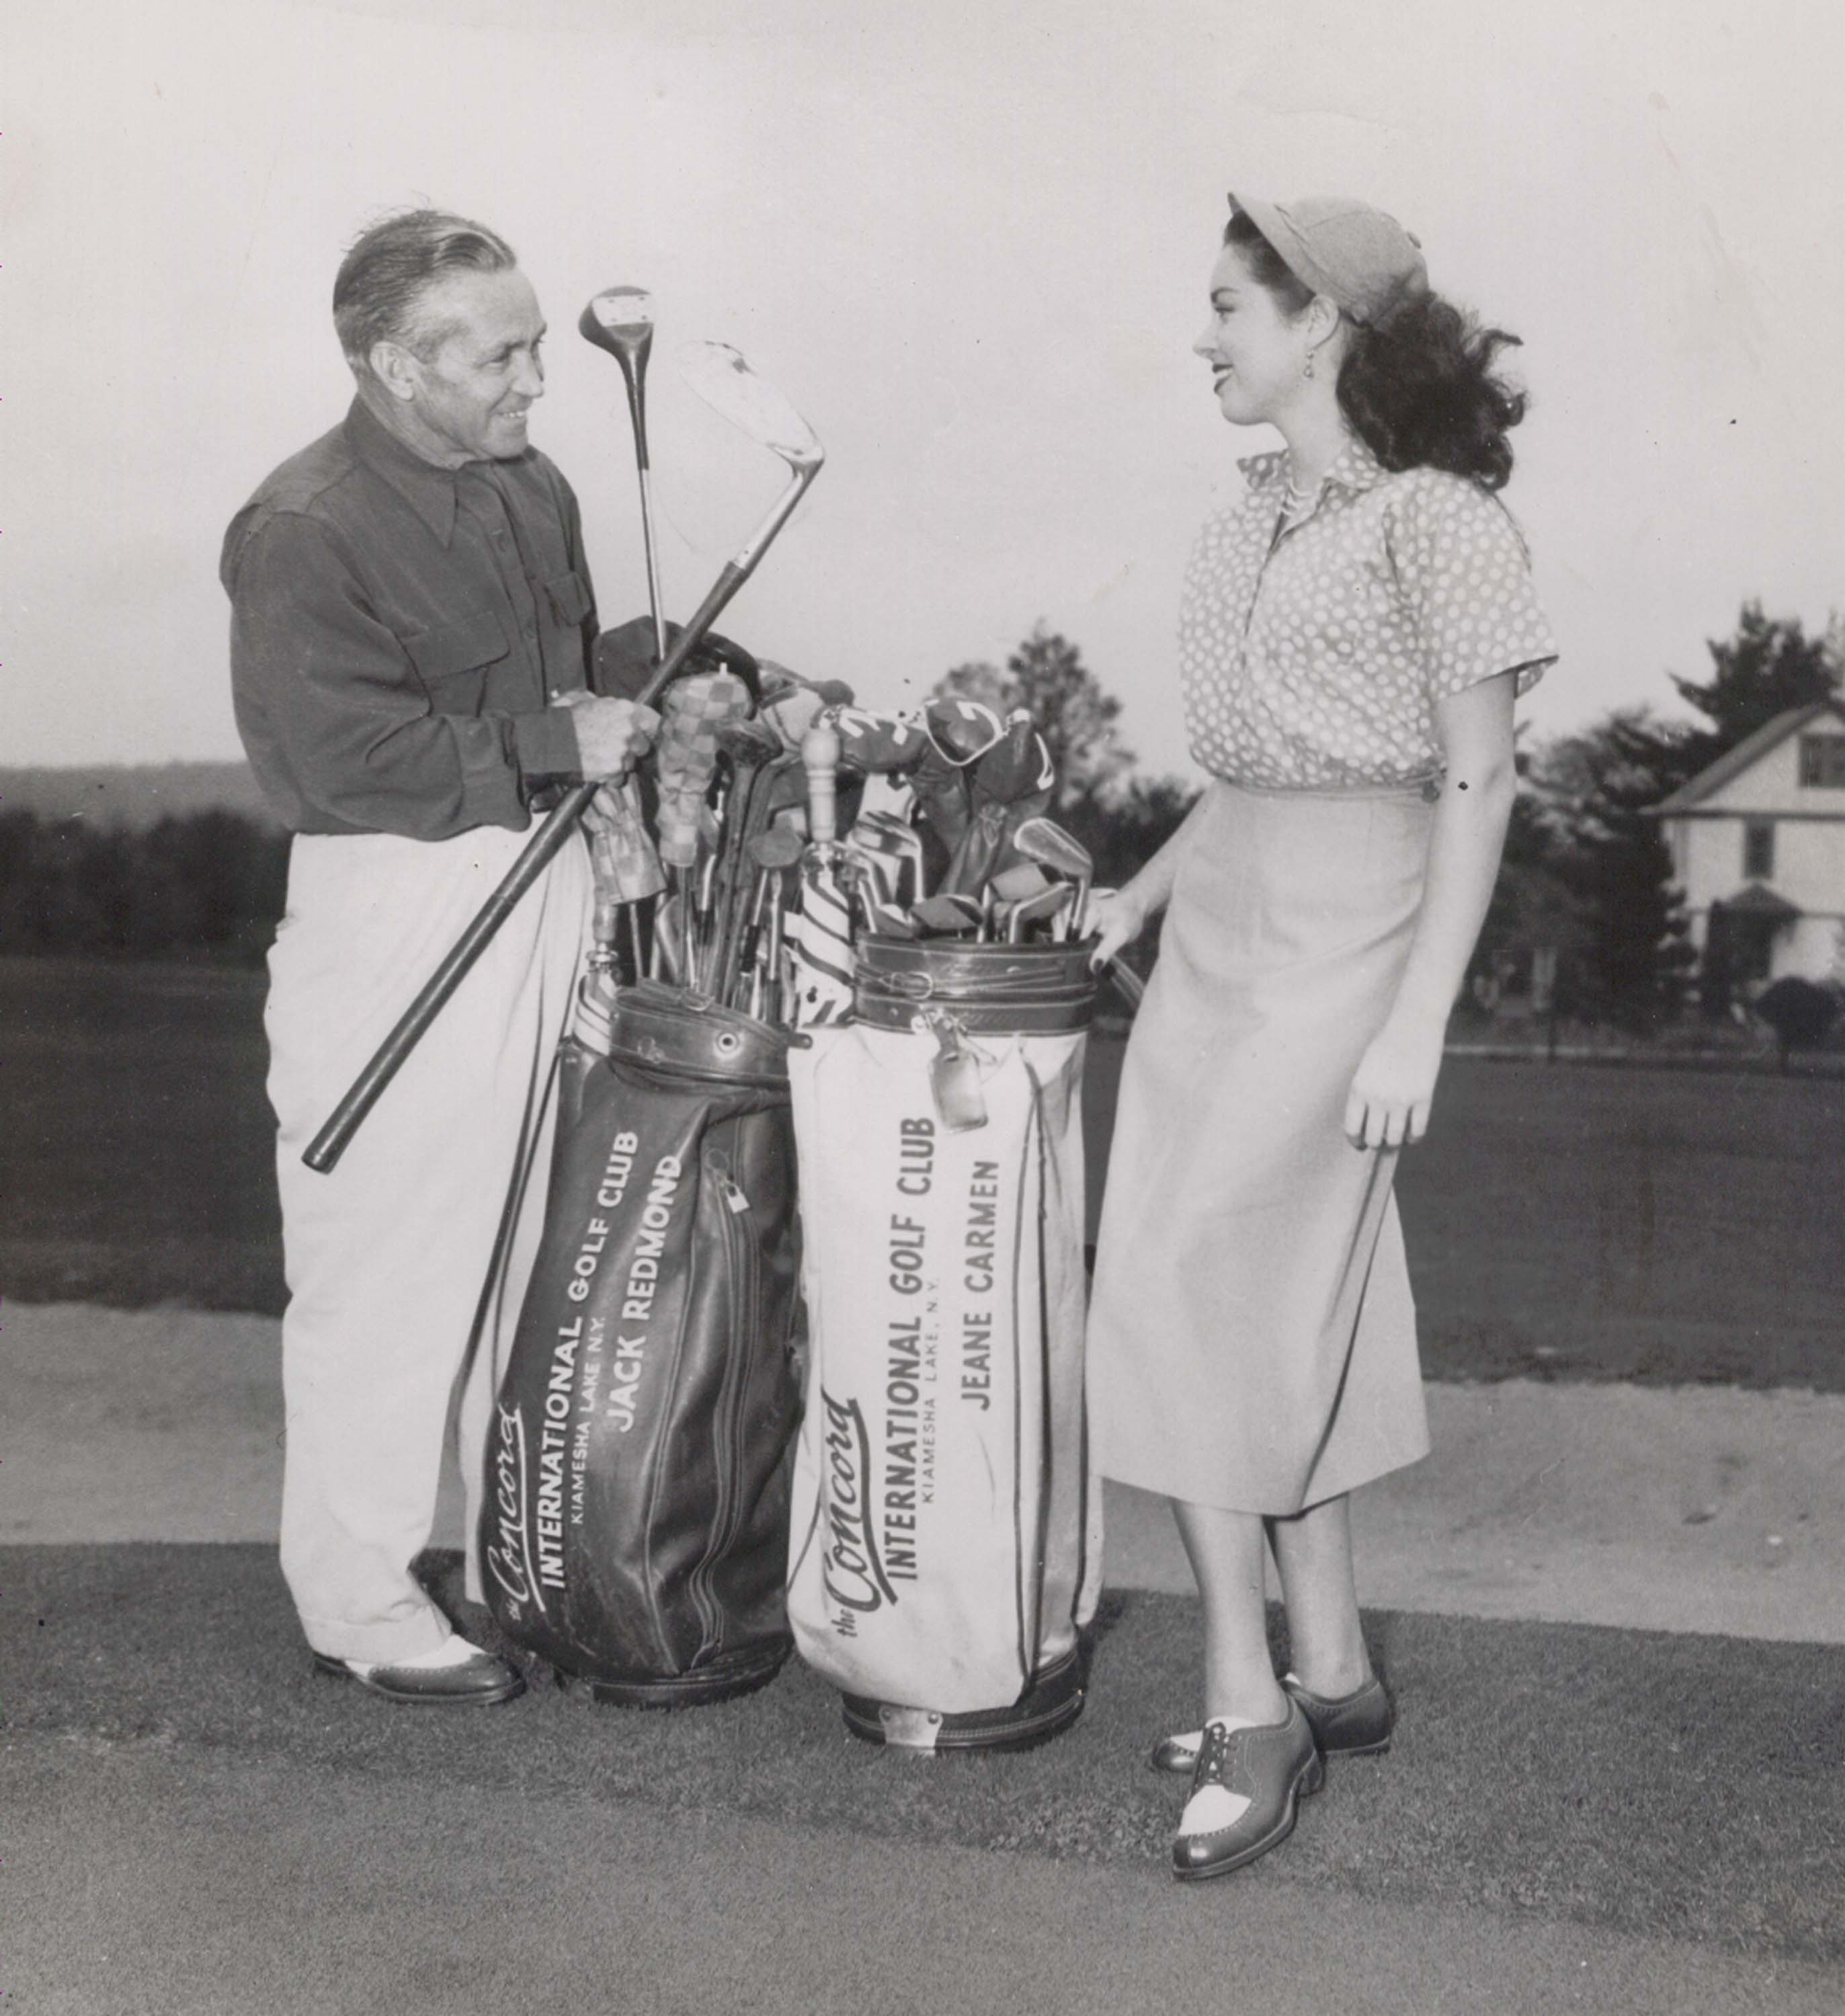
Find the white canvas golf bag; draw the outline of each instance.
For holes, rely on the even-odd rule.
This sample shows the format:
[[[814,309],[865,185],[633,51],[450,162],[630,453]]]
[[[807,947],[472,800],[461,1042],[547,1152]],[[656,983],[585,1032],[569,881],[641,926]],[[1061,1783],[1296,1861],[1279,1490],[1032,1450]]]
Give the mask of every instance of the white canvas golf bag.
[[[801,1655],[843,1692],[848,1726],[868,1739],[922,1749],[1021,1747],[1054,1733],[1081,1712],[1086,1626],[1100,1590],[1100,1497],[1088,1469],[1083,1377],[1084,1192],[1079,1089],[1094,986],[1082,947],[861,941],[853,1020],[809,1031],[790,1055],[810,1349],[792,1504],[789,1616]]]

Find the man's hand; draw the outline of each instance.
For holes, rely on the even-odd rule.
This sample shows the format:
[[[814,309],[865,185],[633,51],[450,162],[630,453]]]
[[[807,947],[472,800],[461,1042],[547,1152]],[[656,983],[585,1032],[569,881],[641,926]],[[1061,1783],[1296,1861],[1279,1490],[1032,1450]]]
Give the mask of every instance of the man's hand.
[[[581,691],[559,695],[553,704],[570,709],[578,747],[580,769],[586,780],[603,779],[625,775],[647,752],[660,727],[661,717],[655,710],[626,700],[600,697]]]
[[[1434,1019],[1411,1021],[1393,1018],[1372,1041],[1361,1059],[1349,1093],[1344,1120],[1345,1133],[1354,1147],[1363,1150],[1414,1145],[1422,1139],[1427,1129],[1432,1094],[1441,1065],[1445,1028]]]

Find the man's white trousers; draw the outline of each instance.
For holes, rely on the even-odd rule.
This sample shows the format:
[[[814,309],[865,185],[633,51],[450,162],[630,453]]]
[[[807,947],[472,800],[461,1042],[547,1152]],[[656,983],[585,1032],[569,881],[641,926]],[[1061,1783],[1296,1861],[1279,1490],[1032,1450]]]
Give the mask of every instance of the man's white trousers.
[[[294,838],[286,909],[270,959],[268,1093],[279,1123],[278,1162],[289,1300],[283,1327],[286,1427],[281,1563],[311,1647],[331,1656],[384,1664],[434,1649],[449,1628],[409,1571],[431,1529],[445,1424],[459,1379],[459,1460],[468,1500],[469,1594],[480,1594],[474,1550],[487,1423],[541,1233],[555,1111],[554,1060],[591,914],[587,850],[574,837],[514,910],[326,1175],[305,1168],[301,1152],[530,837],[486,827],[433,844],[386,834]]]

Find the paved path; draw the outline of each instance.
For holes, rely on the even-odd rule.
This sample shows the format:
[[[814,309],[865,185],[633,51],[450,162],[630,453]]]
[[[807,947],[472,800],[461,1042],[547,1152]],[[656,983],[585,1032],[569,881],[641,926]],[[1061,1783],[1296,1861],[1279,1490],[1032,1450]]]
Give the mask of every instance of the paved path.
[[[533,2004],[642,2016],[734,2010],[759,2016],[1137,2016],[1141,2011],[1267,2011],[1273,2016],[1525,2016],[1835,2011],[1845,2004],[1840,1970],[1739,1957],[1688,1937],[1635,1939],[1521,1913],[1406,1906],[1274,1877],[1182,1889],[1157,1867],[1126,1870],[837,1834],[755,1819],[546,1795],[495,1806],[453,1784],[369,1779],[182,1748],[128,1728],[86,1737],[8,1737],[0,1755],[0,2007],[68,2016],[293,2016],[349,2011],[455,2016]],[[1432,1388],[1436,1455],[1366,1495],[1363,1590],[1378,1606],[1845,1642],[1845,1397],[1518,1384]],[[0,1542],[269,1539],[280,1474],[275,1323],[248,1317],[11,1307],[0,1312]],[[1188,1587],[1164,1509],[1135,1493],[1111,1494],[1110,1579],[1120,1586]],[[326,1713],[399,1713],[330,1689]],[[436,1539],[456,1538],[452,1492]]]
[[[1428,1460],[1360,1494],[1360,1587],[1365,1602],[1382,1607],[1845,1644],[1845,1395],[1517,1382],[1429,1388],[1436,1450]],[[249,1316],[13,1305],[0,1312],[0,1542],[270,1540],[279,1502],[281,1405],[276,1321]],[[1108,1580],[1115,1586],[1189,1592],[1190,1577],[1164,1505],[1135,1492],[1108,1492]],[[451,1478],[438,1522],[437,1544],[459,1544],[459,1494]]]
[[[52,1759],[11,1772],[16,1818],[6,1828],[9,1899],[0,2007],[51,2016],[457,2016],[542,2007],[599,2016],[1837,2016],[1845,1986],[1839,1971],[1494,1912],[1406,1906],[1279,1881],[1180,1887],[1163,1874],[831,1834],[751,1819],[544,1796],[495,1808],[466,1789],[394,1780],[384,1797],[339,1776],[99,1745],[78,1778]]]

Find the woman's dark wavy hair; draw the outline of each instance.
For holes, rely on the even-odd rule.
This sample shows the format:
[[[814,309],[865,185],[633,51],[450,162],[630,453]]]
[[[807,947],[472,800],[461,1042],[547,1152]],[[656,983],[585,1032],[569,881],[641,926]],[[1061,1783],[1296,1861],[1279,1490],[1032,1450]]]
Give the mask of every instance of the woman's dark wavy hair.
[[[1500,351],[1521,340],[1504,329],[1483,327],[1454,305],[1431,292],[1401,303],[1375,326],[1348,321],[1351,335],[1337,385],[1338,401],[1351,425],[1387,470],[1429,466],[1469,477],[1490,491],[1503,488],[1512,473],[1514,456],[1507,434],[1525,416],[1526,395],[1504,381],[1493,369]],[[1246,214],[1237,211],[1225,229],[1223,243],[1241,251],[1255,276],[1292,315],[1300,313],[1313,298],[1313,290],[1296,276]]]

